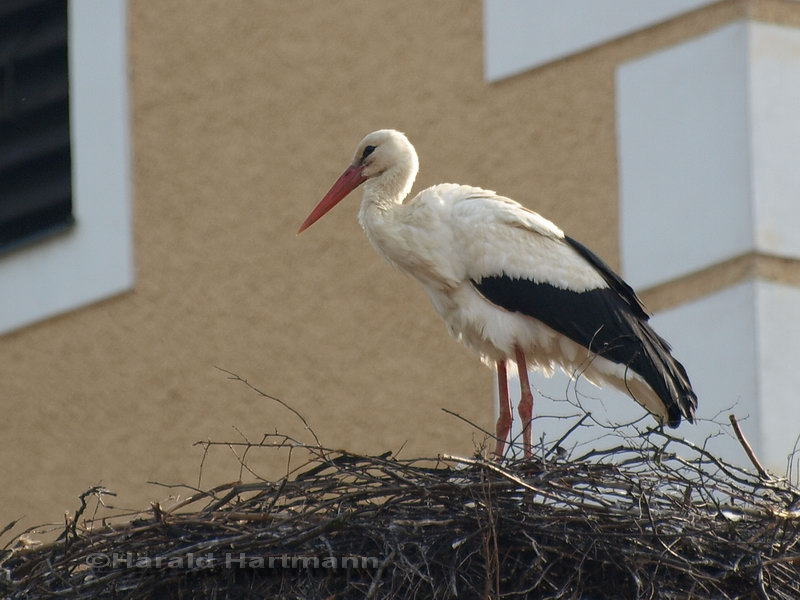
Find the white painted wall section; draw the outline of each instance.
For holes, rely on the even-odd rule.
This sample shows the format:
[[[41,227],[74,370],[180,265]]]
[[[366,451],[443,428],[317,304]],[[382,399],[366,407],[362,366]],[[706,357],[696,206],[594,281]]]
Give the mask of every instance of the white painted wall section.
[[[745,467],[750,467],[750,463],[732,432],[728,418],[729,413],[735,414],[748,438],[760,455],[763,448],[761,421],[763,414],[758,385],[758,324],[756,304],[760,282],[751,281],[742,283],[708,296],[654,316],[652,322],[654,327],[673,347],[675,356],[685,365],[698,398],[697,424],[681,425],[679,434],[701,445],[710,436],[722,430],[728,434],[711,439],[707,446],[725,459]],[[785,468],[785,461],[768,461],[771,468]]]
[[[757,23],[749,25],[749,60],[750,72],[749,87],[752,166],[752,189],[755,221],[756,247],[763,252],[786,256],[800,257],[800,138],[800,29],[777,25]]]
[[[668,20],[686,12],[714,3],[717,0],[604,0],[600,2],[588,2],[584,0],[484,0],[485,76],[488,81],[495,81],[579,52],[646,27]]]
[[[758,360],[757,364],[759,417],[759,454],[780,473],[779,467],[786,464],[786,459],[800,436],[800,402],[797,397],[800,385],[800,288],[769,282],[758,282],[756,289],[756,313]]]
[[[132,288],[134,281],[131,206],[131,172],[127,67],[127,4],[125,0],[74,0],[69,3],[69,52],[73,186],[73,208],[76,224],[69,232],[0,257],[0,334],[49,317],[99,300]]]
[[[650,287],[748,251],[754,245],[751,201],[747,82],[747,25],[737,22],[714,32],[623,65],[617,71],[617,108],[620,199],[621,256],[625,278],[636,288]]]
[[[617,73],[617,101],[622,261],[626,279],[637,288],[653,286],[751,251],[795,259],[800,258],[800,170],[796,165],[800,150],[800,29],[745,20],[725,26],[710,33],[619,66]],[[701,417],[706,418],[730,406],[737,417],[746,418],[742,426],[762,461],[771,469],[782,475],[800,434],[800,371],[795,364],[800,358],[800,288],[758,280],[752,280],[654,317],[655,327],[673,342],[698,391]],[[747,464],[734,439],[713,439],[713,450],[724,444],[722,456]],[[681,431],[691,438],[709,432],[704,423]]]
[[[620,199],[621,250],[624,275],[634,287],[645,289],[750,251],[800,258],[800,194],[800,172],[795,163],[800,153],[800,30],[754,22],[738,22],[678,45],[622,65],[617,72],[617,104]]]

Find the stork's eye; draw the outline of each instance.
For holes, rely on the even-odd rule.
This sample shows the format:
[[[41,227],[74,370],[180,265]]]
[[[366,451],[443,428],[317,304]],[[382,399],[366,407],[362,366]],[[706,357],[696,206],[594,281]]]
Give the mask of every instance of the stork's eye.
[[[365,146],[361,159],[362,164],[364,161],[376,148],[375,146],[370,145],[366,147]]]

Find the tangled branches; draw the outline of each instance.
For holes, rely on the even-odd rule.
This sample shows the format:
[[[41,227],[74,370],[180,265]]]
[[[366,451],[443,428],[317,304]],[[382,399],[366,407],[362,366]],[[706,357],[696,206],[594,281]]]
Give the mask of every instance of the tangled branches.
[[[657,429],[632,438],[618,438],[616,446],[569,457],[550,452],[541,460],[500,464],[477,457],[402,460],[391,455],[362,456],[271,434],[258,443],[240,442],[245,454],[263,451],[306,454],[302,465],[276,481],[235,482],[208,490],[193,490],[189,498],[170,507],[155,506],[135,515],[101,516],[67,524],[58,542],[32,549],[5,551],[0,593],[19,598],[293,597],[301,598],[526,598],[753,598],[794,599],[800,597],[800,491],[785,482],[731,465],[689,442]],[[202,442],[207,451],[227,442]]]

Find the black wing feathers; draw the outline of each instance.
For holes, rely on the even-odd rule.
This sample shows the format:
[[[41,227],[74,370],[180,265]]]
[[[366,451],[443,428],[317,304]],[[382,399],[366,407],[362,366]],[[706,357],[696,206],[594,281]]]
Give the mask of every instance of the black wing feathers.
[[[649,320],[649,315],[645,307],[631,286],[629,285],[618,275],[600,258],[588,248],[576,240],[566,235],[563,240],[569,245],[582,257],[594,267],[608,284],[610,288],[616,291],[619,295],[631,308],[636,316],[645,320]]]
[[[586,248],[573,240],[569,243],[599,271],[610,287],[578,292],[562,289],[553,285],[504,275],[485,277],[471,282],[487,300],[507,310],[524,314],[539,320],[553,329],[595,353],[619,364],[625,365],[644,379],[663,401],[667,409],[669,426],[676,427],[684,416],[691,422],[697,402],[684,368],[671,356],[669,344],[653,331],[647,321],[648,316],[634,291],[604,263]]]

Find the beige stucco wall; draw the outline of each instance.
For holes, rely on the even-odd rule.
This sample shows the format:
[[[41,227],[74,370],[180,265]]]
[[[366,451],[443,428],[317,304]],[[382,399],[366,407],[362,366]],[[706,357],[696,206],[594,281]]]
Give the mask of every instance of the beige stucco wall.
[[[360,136],[376,128],[393,127],[406,131],[420,152],[421,168],[417,188],[446,180],[493,188],[543,213],[616,265],[617,247],[614,69],[619,62],[703,32],[762,6],[772,19],[790,19],[781,2],[725,2],[491,86],[482,79],[482,11],[480,2],[300,1],[133,0],[130,7],[130,71],[134,151],[136,288],[130,293],[5,336],[2,340],[2,423],[0,427],[0,524],[26,514],[25,524],[58,519],[87,487],[101,483],[120,494],[112,503],[131,507],[168,495],[145,481],[196,483],[202,451],[191,444],[202,439],[237,440],[240,432],[253,439],[276,429],[309,439],[291,413],[223,376],[214,366],[229,368],[303,412],[326,445],[376,453],[405,446],[404,455],[471,452],[480,436],[440,408],[446,407],[487,428],[493,427],[492,378],[476,359],[450,339],[415,283],[389,268],[373,252],[355,222],[357,199],[350,199],[298,239],[295,229],[347,163]],[[238,478],[237,462],[227,450],[217,449],[205,460],[203,486]],[[268,476],[284,467],[277,455],[264,454],[251,465]]]

